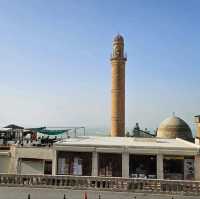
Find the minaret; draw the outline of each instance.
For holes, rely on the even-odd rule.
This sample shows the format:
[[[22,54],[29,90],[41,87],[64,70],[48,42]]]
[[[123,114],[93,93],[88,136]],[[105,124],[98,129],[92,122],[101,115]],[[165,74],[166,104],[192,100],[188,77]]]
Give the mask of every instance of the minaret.
[[[196,130],[195,140],[197,143],[198,141],[200,145],[200,115],[196,115],[198,116],[195,116]]]
[[[124,40],[122,36],[118,35],[114,38],[113,43],[113,49],[111,57],[112,71],[112,91],[111,89],[112,97],[112,109],[111,118],[112,122],[111,127],[111,136],[118,136],[122,137],[125,136],[125,67],[126,57],[124,54]]]
[[[198,116],[195,116],[196,129],[195,142],[196,145],[200,146],[200,115],[196,115]],[[200,166],[200,157],[199,152],[196,156],[195,154],[195,169],[196,167],[195,172],[195,180],[198,180],[199,182],[200,178],[200,168],[199,170]]]

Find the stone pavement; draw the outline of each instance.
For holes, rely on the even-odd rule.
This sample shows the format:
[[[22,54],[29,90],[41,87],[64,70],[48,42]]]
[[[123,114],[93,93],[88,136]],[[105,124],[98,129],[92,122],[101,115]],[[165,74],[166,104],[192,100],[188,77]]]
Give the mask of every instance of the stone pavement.
[[[30,192],[31,199],[63,199],[64,194],[66,195],[66,199],[83,199],[84,193],[84,191],[80,190],[59,189],[39,188],[14,187],[0,187],[0,199],[28,199],[28,195]],[[160,195],[144,194],[140,194],[124,192],[116,192],[104,191],[100,193],[101,199],[173,199],[199,199],[200,197],[200,196],[196,197],[184,196]],[[87,191],[88,199],[99,199],[99,191]]]

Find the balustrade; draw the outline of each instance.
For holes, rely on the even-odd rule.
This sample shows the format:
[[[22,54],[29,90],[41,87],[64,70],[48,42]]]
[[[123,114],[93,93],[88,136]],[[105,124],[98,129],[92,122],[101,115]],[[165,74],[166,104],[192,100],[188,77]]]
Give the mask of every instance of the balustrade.
[[[33,175],[20,175],[0,174],[0,186],[14,186],[19,187],[17,186],[43,187],[48,187],[63,188],[84,189],[88,189],[120,191],[141,192],[148,193],[181,194],[179,193],[190,195],[200,195],[200,181],[179,181],[173,180],[139,179],[130,178],[108,177],[104,177],[82,176],[55,176]]]

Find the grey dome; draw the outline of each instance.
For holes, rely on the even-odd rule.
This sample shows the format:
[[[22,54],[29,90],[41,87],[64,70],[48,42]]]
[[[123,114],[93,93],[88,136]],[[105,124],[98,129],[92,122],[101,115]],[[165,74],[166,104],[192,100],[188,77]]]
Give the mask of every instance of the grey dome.
[[[192,133],[190,128],[186,122],[180,118],[175,116],[173,116],[166,119],[162,122],[161,123],[158,129],[157,133],[157,137],[164,138],[181,138],[186,140],[191,141],[192,137]]]

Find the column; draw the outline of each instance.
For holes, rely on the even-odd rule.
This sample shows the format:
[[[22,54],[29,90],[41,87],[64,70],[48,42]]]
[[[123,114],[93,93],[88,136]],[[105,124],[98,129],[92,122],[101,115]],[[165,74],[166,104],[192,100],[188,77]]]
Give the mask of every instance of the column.
[[[92,176],[98,176],[98,154],[96,151],[92,153]]]
[[[128,152],[124,152],[123,154],[122,152],[122,177],[129,178],[129,153]]]
[[[164,178],[163,167],[163,155],[162,154],[158,154],[157,157],[157,179],[163,179]]]
[[[200,181],[200,155],[196,155],[195,158],[195,180],[196,180]]]
[[[52,168],[52,175],[54,176],[57,174],[56,170],[57,172],[57,152],[55,149],[53,152]]]

